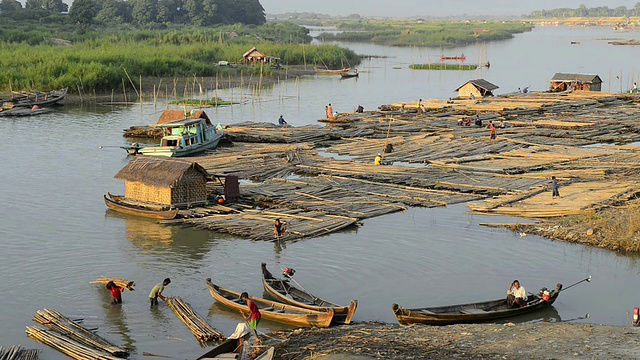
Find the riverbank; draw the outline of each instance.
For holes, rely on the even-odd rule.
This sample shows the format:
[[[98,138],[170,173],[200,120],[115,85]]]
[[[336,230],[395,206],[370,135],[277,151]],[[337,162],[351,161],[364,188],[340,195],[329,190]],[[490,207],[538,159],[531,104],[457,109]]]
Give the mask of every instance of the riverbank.
[[[275,359],[284,360],[319,359],[329,360],[408,359],[602,359],[627,359],[640,357],[640,328],[567,323],[485,324],[472,324],[437,327],[433,326],[406,326],[376,323],[359,323],[349,326],[333,327],[325,329],[307,329],[267,334],[265,345],[277,347]]]
[[[166,99],[170,101],[188,98],[195,98],[200,93],[206,94],[217,89],[242,88],[262,89],[282,81],[288,81],[303,77],[316,76],[312,65],[291,65],[278,70],[272,70],[271,76],[254,76],[241,73],[235,76],[230,76],[225,78],[217,77],[145,77],[136,81],[137,85],[135,90],[131,90],[131,85],[127,83],[126,90],[116,88],[106,92],[83,92],[76,89],[71,89],[60,104],[100,103],[105,104],[129,104],[152,101],[156,98]],[[0,92],[0,98],[7,99],[11,97],[10,92]]]

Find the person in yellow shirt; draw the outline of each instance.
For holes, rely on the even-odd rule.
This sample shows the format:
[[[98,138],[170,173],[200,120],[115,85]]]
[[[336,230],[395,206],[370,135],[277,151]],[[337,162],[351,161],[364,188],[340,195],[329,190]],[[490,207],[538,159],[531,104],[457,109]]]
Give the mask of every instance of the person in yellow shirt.
[[[378,153],[374,160],[374,165],[381,165],[382,163],[382,158],[380,153]]]

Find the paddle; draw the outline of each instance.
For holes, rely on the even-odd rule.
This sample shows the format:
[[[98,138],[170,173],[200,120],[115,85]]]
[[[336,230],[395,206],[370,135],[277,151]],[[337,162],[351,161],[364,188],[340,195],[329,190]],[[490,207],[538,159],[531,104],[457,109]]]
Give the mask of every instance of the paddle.
[[[560,292],[566,290],[574,286],[586,281],[586,282],[590,282],[592,278],[590,275],[588,277],[575,283],[571,285],[566,287],[567,288],[562,288],[562,289],[557,292]]]

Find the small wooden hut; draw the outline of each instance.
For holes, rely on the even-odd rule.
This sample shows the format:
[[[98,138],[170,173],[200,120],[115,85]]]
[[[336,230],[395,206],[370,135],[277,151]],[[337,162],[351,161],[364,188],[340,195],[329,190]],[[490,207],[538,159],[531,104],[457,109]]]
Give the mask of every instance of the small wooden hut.
[[[462,98],[477,98],[489,96],[493,96],[492,91],[499,87],[483,79],[477,79],[475,80],[471,80],[454,90],[456,92],[458,92],[458,96]]]
[[[177,207],[192,205],[206,202],[208,194],[206,185],[210,177],[206,170],[197,163],[182,159],[164,158],[145,156],[136,156],[113,177],[125,181],[125,198],[130,200],[176,206]]]
[[[243,54],[243,58],[244,64],[254,64],[265,63],[267,58],[267,56],[259,51],[254,47],[253,46],[250,50]]]
[[[576,74],[560,73],[556,73],[550,81],[550,91],[557,92],[569,90],[601,91],[602,81],[598,75]]]

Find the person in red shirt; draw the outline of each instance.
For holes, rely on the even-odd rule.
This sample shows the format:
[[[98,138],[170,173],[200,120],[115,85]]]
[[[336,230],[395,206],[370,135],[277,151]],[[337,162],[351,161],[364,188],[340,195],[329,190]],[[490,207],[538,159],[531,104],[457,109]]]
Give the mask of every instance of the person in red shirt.
[[[490,138],[489,142],[492,144],[496,142],[495,141],[497,133],[496,127],[493,125],[492,121],[489,121],[489,125],[486,127],[490,129]]]
[[[250,317],[248,318],[241,312],[242,315],[245,320],[250,326],[254,333],[256,341],[260,344],[262,344],[262,340],[259,337],[257,331],[257,327],[259,323],[261,318],[261,314],[258,307],[249,297],[247,292],[243,292],[240,297],[240,300],[244,302],[249,307],[250,313]]]
[[[122,294],[123,288],[116,285],[113,281],[109,281],[106,285],[106,287],[111,293],[113,297],[113,304],[118,304],[122,303]]]

